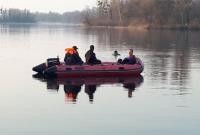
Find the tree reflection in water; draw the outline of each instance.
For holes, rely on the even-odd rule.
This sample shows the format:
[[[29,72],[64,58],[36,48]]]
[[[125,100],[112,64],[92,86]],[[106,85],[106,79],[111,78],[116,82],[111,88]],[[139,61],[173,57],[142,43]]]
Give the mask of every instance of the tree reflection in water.
[[[82,78],[51,78],[47,79],[42,76],[38,74],[34,75],[32,77],[43,82],[47,83],[47,90],[51,90],[58,91],[60,85],[64,85],[65,99],[66,102],[75,103],[76,103],[77,99],[78,99],[78,95],[83,87],[84,87],[85,93],[88,95],[90,103],[93,103],[94,99],[94,95],[97,90],[98,87],[105,84],[122,84],[124,89],[128,90],[128,97],[131,98],[132,96],[132,94],[135,90],[135,88],[140,86],[143,82],[143,76],[127,77],[104,77],[96,78],[92,77]]]

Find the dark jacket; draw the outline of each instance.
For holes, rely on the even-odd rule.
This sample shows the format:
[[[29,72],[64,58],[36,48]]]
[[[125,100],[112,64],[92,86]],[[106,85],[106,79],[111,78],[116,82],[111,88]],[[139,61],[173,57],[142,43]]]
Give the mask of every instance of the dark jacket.
[[[78,53],[74,54],[66,54],[64,60],[67,65],[82,65],[83,63],[83,62]]]
[[[101,61],[96,58],[96,54],[92,51],[91,50],[87,51],[85,55],[86,63],[89,64],[101,64]]]

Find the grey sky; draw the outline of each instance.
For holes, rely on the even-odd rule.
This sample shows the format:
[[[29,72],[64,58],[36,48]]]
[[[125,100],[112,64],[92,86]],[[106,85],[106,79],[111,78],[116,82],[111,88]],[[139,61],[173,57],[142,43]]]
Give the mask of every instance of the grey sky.
[[[95,5],[96,4],[96,0],[0,0],[0,7],[6,8],[10,8],[29,9],[34,12],[35,11],[47,12],[50,11],[61,12],[61,13],[66,11],[81,10],[85,8],[86,6],[90,6],[90,7]]]

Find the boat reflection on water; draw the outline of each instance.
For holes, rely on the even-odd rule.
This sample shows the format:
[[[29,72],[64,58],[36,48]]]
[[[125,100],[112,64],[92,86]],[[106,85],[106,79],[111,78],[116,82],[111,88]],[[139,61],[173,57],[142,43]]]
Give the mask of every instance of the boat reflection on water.
[[[41,75],[39,74],[35,74],[37,75],[33,75],[33,78],[47,83],[47,90],[53,90],[57,91],[59,90],[59,86],[64,85],[65,99],[66,102],[71,102],[76,103],[77,99],[77,97],[79,93],[83,87],[84,85],[84,89],[85,93],[89,96],[89,101],[92,103],[94,100],[94,94],[99,86],[106,84],[122,84],[124,89],[125,88],[128,92],[128,97],[130,98],[132,97],[132,93],[136,90],[134,89],[138,87],[143,83],[143,76],[139,75],[140,76],[128,77],[102,77],[98,78],[94,77],[74,78],[45,78]]]

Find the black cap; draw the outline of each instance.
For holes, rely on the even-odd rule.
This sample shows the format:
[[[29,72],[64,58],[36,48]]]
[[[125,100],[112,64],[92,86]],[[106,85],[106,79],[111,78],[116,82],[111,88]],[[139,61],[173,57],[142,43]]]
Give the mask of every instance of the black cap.
[[[78,49],[77,46],[73,46],[72,49],[73,47],[76,51]]]

